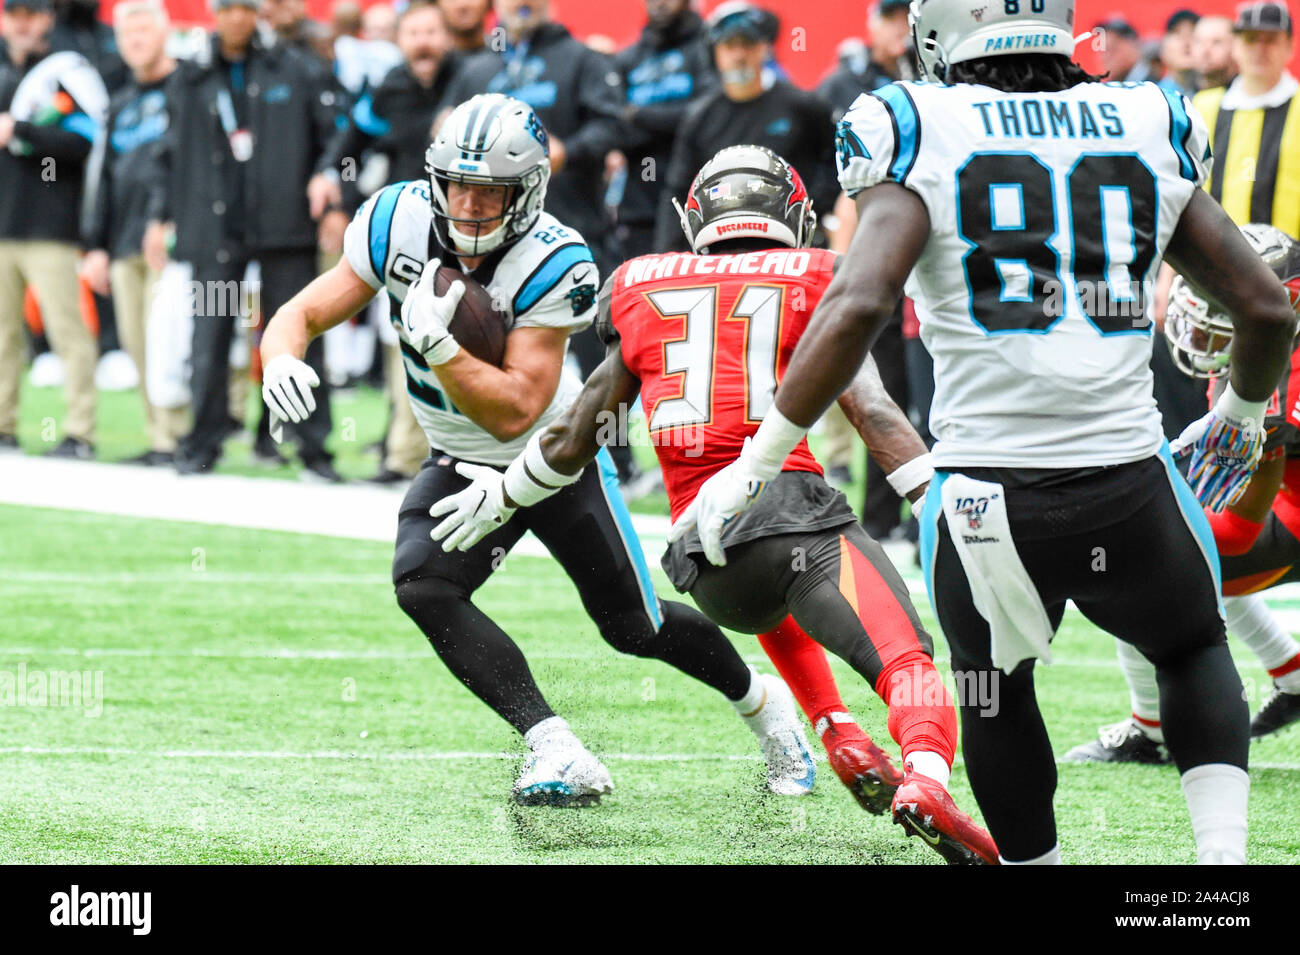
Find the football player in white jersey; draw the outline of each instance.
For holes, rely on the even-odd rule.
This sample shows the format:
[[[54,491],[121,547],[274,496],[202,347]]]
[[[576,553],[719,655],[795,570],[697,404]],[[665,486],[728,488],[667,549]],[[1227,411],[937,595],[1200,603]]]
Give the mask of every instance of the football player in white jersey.
[[[838,128],[840,183],[858,204],[860,221],[852,246],[793,357],[769,415],[737,461],[711,478],[670,533],[674,540],[694,524],[718,563],[720,528],[761,493],[793,446],[849,383],[905,287],[917,301],[923,340],[935,361],[933,479],[922,512],[922,554],[933,606],[952,649],[968,775],[986,822],[1005,862],[1059,862],[1053,807],[1057,771],[1032,686],[1034,662],[1050,659],[1049,641],[1069,599],[1095,624],[1137,647],[1157,667],[1166,740],[1181,773],[1200,862],[1243,862],[1246,843],[1248,712],[1225,640],[1214,546],[1198,499],[1174,467],[1152,395],[1149,289],[1163,257],[1190,276],[1235,319],[1231,385],[1188,444],[1191,479],[1204,502],[1219,509],[1241,493],[1259,457],[1265,406],[1287,363],[1295,319],[1280,283],[1201,187],[1211,156],[1205,128],[1183,97],[1149,84],[1102,84],[1072,63],[1073,0],[995,0],[978,8],[964,0],[914,0],[911,11],[916,47],[930,83],[896,83],[858,100]],[[991,693],[999,707],[979,712]]]
[[[433,449],[401,504],[392,574],[398,601],[457,678],[524,736],[530,751],[513,794],[523,804],[578,805],[596,802],[613,788],[608,771],[546,703],[518,646],[470,600],[528,529],[542,541],[577,586],[585,609],[606,641],[622,652],[664,661],[725,694],[759,739],[767,764],[768,787],[779,794],[801,795],[812,787],[814,768],[790,692],[782,680],[749,669],[719,628],[691,607],[657,599],[610,461],[558,482],[568,486],[528,520],[500,529],[466,552],[447,552],[432,539],[432,504],[469,486],[476,474],[510,463],[534,432],[555,420],[581,388],[576,376],[563,368],[568,336],[592,322],[598,282],[591,252],[582,237],[542,210],[550,170],[546,132],[528,105],[498,94],[473,97],[447,118],[427,153],[428,180],[392,184],[370,198],[346,230],[344,258],[276,312],[262,341],[264,395],[273,415],[272,433],[310,413],[317,377],[302,360],[309,339],[355,314],[379,291],[388,292],[405,362],[408,396]],[[431,280],[440,266],[455,267],[488,289],[507,315],[506,353],[499,369],[468,354],[447,330],[465,287],[458,281],[439,297]]]

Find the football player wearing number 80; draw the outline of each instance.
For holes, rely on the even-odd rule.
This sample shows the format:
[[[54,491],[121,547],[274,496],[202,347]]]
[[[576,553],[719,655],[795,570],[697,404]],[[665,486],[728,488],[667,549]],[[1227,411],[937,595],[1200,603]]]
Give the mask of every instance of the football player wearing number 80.
[[[860,208],[854,243],[793,357],[771,412],[739,459],[704,485],[675,533],[696,524],[708,548],[774,475],[782,459],[849,383],[905,287],[917,303],[922,339],[935,360],[936,391],[931,418],[936,473],[922,513],[922,559],[938,621],[952,648],[967,770],[976,798],[1005,861],[1051,863],[1060,861],[1053,810],[1057,770],[1034,693],[1034,662],[1051,660],[1049,642],[1070,600],[1097,625],[1138,648],[1157,667],[1166,743],[1180,771],[1201,862],[1244,862],[1246,841],[1248,713],[1225,639],[1213,538],[1197,499],[1174,467],[1152,395],[1152,334],[1145,297],[1162,256],[1195,281],[1234,318],[1231,382],[1193,445],[1201,491],[1218,506],[1233,499],[1258,460],[1266,403],[1286,366],[1296,319],[1284,290],[1219,207],[1201,190],[1211,157],[1205,126],[1183,97],[1150,84],[1102,84],[1073,64],[1073,0],[995,0],[977,22],[965,0],[914,0],[911,11],[915,44],[929,84],[897,83],[859,99],[840,125],[840,183]],[[993,687],[1000,707],[990,714],[971,690]]]
[[[310,411],[315,376],[301,360],[309,339],[350,317],[378,292],[387,292],[406,367],[408,395],[433,450],[401,503],[392,577],[398,601],[459,680],[525,737],[530,751],[513,793],[523,804],[580,805],[597,801],[613,787],[608,771],[547,704],[515,642],[470,600],[527,530],[531,530],[565,569],[602,637],[621,652],[662,660],[726,695],[760,741],[767,764],[768,786],[776,793],[800,795],[812,788],[813,766],[789,691],[781,680],[749,669],[719,629],[691,607],[658,600],[608,458],[579,476],[543,510],[493,534],[468,552],[446,552],[431,539],[431,505],[510,462],[535,432],[558,418],[582,387],[564,365],[568,336],[591,323],[598,279],[591,253],[581,236],[541,210],[550,173],[545,131],[530,107],[498,94],[475,97],[458,106],[443,124],[425,159],[430,180],[392,184],[367,201],[346,231],[344,258],[276,313],[263,338],[264,396],[276,419],[299,421]],[[479,360],[463,350],[447,330],[464,287],[459,281],[439,297],[431,282],[439,266],[455,267],[486,287],[504,307],[509,329],[501,368]]]

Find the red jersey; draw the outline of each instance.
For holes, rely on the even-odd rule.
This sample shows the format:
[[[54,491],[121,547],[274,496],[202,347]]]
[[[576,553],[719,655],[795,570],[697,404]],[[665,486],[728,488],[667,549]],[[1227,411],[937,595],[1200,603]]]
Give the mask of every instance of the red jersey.
[[[674,520],[688,506],[705,480],[738,457],[745,438],[754,434],[769,408],[797,343],[832,277],[835,254],[824,250],[779,248],[766,251],[727,255],[672,254],[644,256],[625,263],[612,276],[611,321],[619,337],[623,363],[640,379],[642,402],[663,474]],[[824,473],[803,439],[785,462],[783,470]]]

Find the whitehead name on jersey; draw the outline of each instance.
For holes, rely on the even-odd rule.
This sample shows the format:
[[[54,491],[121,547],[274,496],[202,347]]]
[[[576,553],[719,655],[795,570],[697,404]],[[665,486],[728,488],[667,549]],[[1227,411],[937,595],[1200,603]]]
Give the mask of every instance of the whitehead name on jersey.
[[[1007,94],[982,86],[896,83],[859,98],[838,127],[837,154],[841,183],[850,196],[889,180],[915,191],[929,210],[932,234],[907,286],[917,305],[923,341],[934,359],[936,388],[931,416],[935,465],[1058,468],[1118,464],[1156,454],[1164,437],[1152,393],[1150,300],[1157,271],[1182,212],[1208,174],[1210,151],[1205,125],[1181,94],[1167,93],[1153,84],[1084,84],[1059,93]]]
[[[399,312],[410,286],[418,280],[437,241],[433,236],[429,186],[421,180],[392,184],[371,197],[359,210],[345,233],[344,253],[353,271],[376,291],[386,290],[390,298],[390,317],[400,337],[408,394],[416,417],[433,448],[465,460],[499,466],[508,465],[523,449],[533,431],[549,425],[570,405],[582,388],[579,378],[566,367],[552,401],[531,430],[511,442],[500,442],[453,405],[441,388],[439,380],[407,338]],[[598,279],[593,257],[582,236],[543,212],[532,230],[496,258],[490,277],[476,274],[496,300],[506,307],[508,330],[523,327],[561,328],[573,333],[587,327],[594,319]]]

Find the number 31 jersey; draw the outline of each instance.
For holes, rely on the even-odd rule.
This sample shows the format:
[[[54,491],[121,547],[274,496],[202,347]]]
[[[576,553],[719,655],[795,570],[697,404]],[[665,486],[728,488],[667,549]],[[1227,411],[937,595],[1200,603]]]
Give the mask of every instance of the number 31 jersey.
[[[1210,151],[1205,125],[1183,97],[1150,84],[1085,84],[1057,93],[1009,94],[981,86],[896,83],[859,98],[838,126],[837,153],[841,184],[850,196],[883,182],[894,181],[916,192],[929,210],[932,234],[908,283],[921,324],[921,337],[935,362],[935,392],[931,415],[935,466],[1066,468],[1127,463],[1155,455],[1164,440],[1149,366],[1153,337],[1149,313],[1157,270],[1185,207],[1208,174]]]
[[[641,257],[622,264],[601,293],[609,299],[608,313],[602,303],[600,323],[608,316],[614,328],[597,327],[606,342],[618,338],[624,364],[641,381],[641,396],[651,438],[660,461],[674,519],[691,503],[703,481],[737,458],[746,437],[753,435],[767,412],[798,341],[832,277],[835,255],[824,250],[780,249],[731,255],[673,254]],[[803,439],[786,461],[783,470],[823,473]]]

